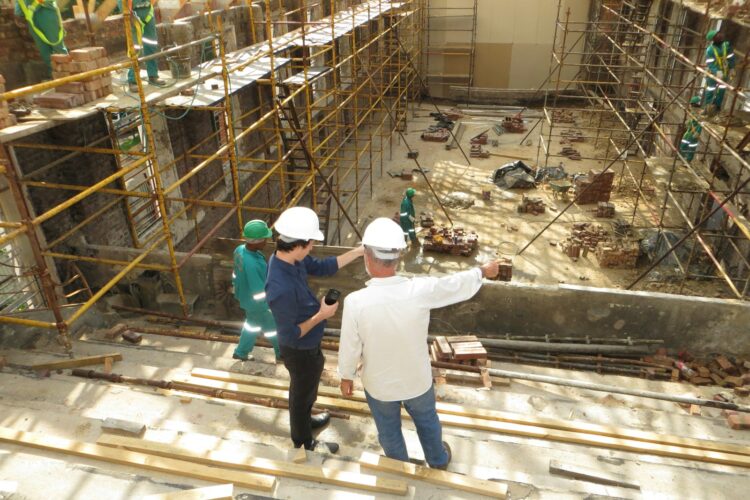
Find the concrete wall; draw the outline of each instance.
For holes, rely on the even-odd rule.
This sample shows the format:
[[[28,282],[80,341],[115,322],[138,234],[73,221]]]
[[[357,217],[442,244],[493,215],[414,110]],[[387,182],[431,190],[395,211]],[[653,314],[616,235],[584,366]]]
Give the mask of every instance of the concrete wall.
[[[474,87],[493,88],[534,89],[540,85],[550,71],[550,60],[554,37],[557,14],[557,2],[552,0],[478,0],[474,74]],[[466,73],[468,69],[468,57],[454,55],[430,54],[429,73]],[[442,45],[459,47],[470,42],[470,33],[450,31],[445,32],[431,31],[429,45],[434,46]],[[570,22],[587,22],[590,0],[562,0],[561,18],[570,7]],[[449,24],[451,29],[472,27],[468,20],[445,20],[433,19],[430,24],[441,29]],[[431,0],[430,8],[472,4],[472,0]],[[448,85],[430,86],[430,92],[437,96],[447,96]],[[572,65],[565,69],[571,73],[562,77],[570,79],[578,69]],[[565,63],[578,63],[580,56],[571,55]],[[450,11],[430,10],[431,16],[444,15]],[[582,52],[582,41],[575,51]],[[455,11],[461,15],[469,11]],[[568,47],[572,46],[573,40],[569,40]],[[454,83],[461,86],[466,83]]]

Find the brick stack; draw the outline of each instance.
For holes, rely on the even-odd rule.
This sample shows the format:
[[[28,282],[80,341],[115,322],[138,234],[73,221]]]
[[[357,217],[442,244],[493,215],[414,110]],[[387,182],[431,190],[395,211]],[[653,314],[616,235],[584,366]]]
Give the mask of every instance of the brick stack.
[[[594,170],[590,170],[587,178],[583,179],[577,179],[574,186],[575,192],[575,201],[579,204],[589,204],[609,201],[614,181],[614,172],[601,172]]]
[[[517,206],[517,213],[529,213],[535,215],[545,213],[545,206],[544,202],[541,198],[537,197],[528,197],[524,194],[522,197],[521,203]]]
[[[607,202],[599,202],[597,208],[596,216],[602,218],[613,218],[615,214],[615,207],[613,203]]]
[[[22,64],[31,60],[40,61],[40,55],[33,45],[30,36],[27,36],[15,23],[14,2],[8,6],[3,5],[0,9],[0,61],[7,63],[17,62]]]
[[[7,101],[3,100],[0,104],[0,129],[11,126],[16,125],[16,116],[10,113]],[[5,93],[5,81],[4,77],[0,74],[0,93]]]
[[[635,268],[640,254],[640,248],[637,242],[633,241],[622,241],[620,242],[609,242],[599,245],[596,249],[595,254],[600,267],[605,268],[617,268],[621,269],[628,268]]]
[[[498,275],[496,279],[499,281],[511,281],[512,277],[512,271],[513,267],[512,260],[508,258],[499,258],[498,261],[499,267],[499,271]]]
[[[452,363],[485,366],[487,362],[487,351],[478,340],[476,336],[470,335],[462,336],[436,337],[430,346],[430,352],[433,361],[438,361]]]
[[[112,93],[111,80],[111,75],[98,75],[58,86],[54,92],[45,94],[36,98],[35,103],[41,107],[61,109],[67,109],[82,105],[108,95]],[[52,54],[53,78],[60,78],[78,74],[109,65],[109,60],[103,47],[89,47],[73,50],[68,54]]]

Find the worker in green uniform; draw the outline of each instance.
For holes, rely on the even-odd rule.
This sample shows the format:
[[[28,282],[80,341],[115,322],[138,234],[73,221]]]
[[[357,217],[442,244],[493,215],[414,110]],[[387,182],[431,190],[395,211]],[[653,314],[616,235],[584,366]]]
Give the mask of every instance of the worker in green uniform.
[[[261,250],[272,233],[264,221],[260,220],[252,220],[245,224],[243,231],[245,243],[235,249],[233,259],[234,263],[233,280],[234,294],[246,316],[240,336],[239,342],[233,354],[233,358],[246,361],[252,358],[248,355],[253,349],[260,332],[272,343],[277,361],[280,357],[280,353],[277,335],[276,323],[266,301],[265,285],[267,276],[267,263],[264,255]]]
[[[412,199],[416,195],[416,190],[413,188],[408,188],[401,203],[399,217],[400,223],[406,240],[418,245],[419,242],[416,236],[414,222],[415,224],[415,211]]]
[[[133,42],[139,56],[148,56],[158,52],[158,42],[154,10],[151,0],[128,0],[128,7],[131,13],[131,19]],[[157,86],[162,86],[166,83],[159,78],[157,61],[153,59],[146,62],[146,67],[148,78],[148,83]],[[137,86],[133,69],[131,66],[127,76],[130,92],[137,92]],[[118,5],[123,12],[122,0],[118,0]]]
[[[32,38],[40,53],[42,60],[46,66],[46,78],[51,80],[52,76],[51,54],[67,54],[68,51],[64,43],[64,32],[61,14],[55,0],[16,0],[15,11],[18,26],[22,24],[21,18],[25,19]]]
[[[706,38],[709,42],[705,55],[705,62],[709,73],[724,81],[730,80],[735,66],[735,55],[729,41],[726,41],[724,34],[720,31],[712,30],[707,33]],[[706,116],[712,116],[719,112],[723,102],[726,86],[712,78],[706,77],[705,100],[705,112]]]
[[[689,163],[691,163],[699,144],[699,140],[702,129],[702,125],[698,120],[691,118],[687,124],[687,128],[684,134],[683,134],[679,148],[680,155]],[[699,96],[694,96],[690,101],[690,106],[696,108],[700,106],[701,100]]]

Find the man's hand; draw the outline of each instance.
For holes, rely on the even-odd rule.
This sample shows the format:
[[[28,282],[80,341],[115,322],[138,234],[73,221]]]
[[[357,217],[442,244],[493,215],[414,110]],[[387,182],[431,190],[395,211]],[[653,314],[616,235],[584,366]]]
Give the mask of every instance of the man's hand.
[[[499,266],[497,261],[492,261],[480,266],[481,273],[483,278],[488,278],[492,279],[496,278],[499,272]]]
[[[345,397],[351,397],[353,393],[353,382],[352,380],[342,379],[340,384],[340,388],[341,394]]]
[[[321,301],[321,307],[318,313],[323,321],[333,316],[336,312],[339,305],[338,301],[330,306],[325,303],[325,297]]]

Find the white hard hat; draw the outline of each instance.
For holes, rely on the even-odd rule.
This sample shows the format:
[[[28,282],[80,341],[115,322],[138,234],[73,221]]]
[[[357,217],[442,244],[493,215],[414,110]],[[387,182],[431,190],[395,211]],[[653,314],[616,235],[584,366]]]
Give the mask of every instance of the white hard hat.
[[[323,234],[319,228],[319,220],[317,214],[309,208],[305,207],[293,207],[283,211],[273,226],[275,230],[285,239],[290,241],[299,240],[313,240],[322,241],[325,239]]]
[[[387,259],[397,258],[400,252],[407,247],[402,228],[392,220],[388,218],[381,217],[376,219],[369,224],[365,230],[362,242],[365,246],[372,249],[377,257]]]

